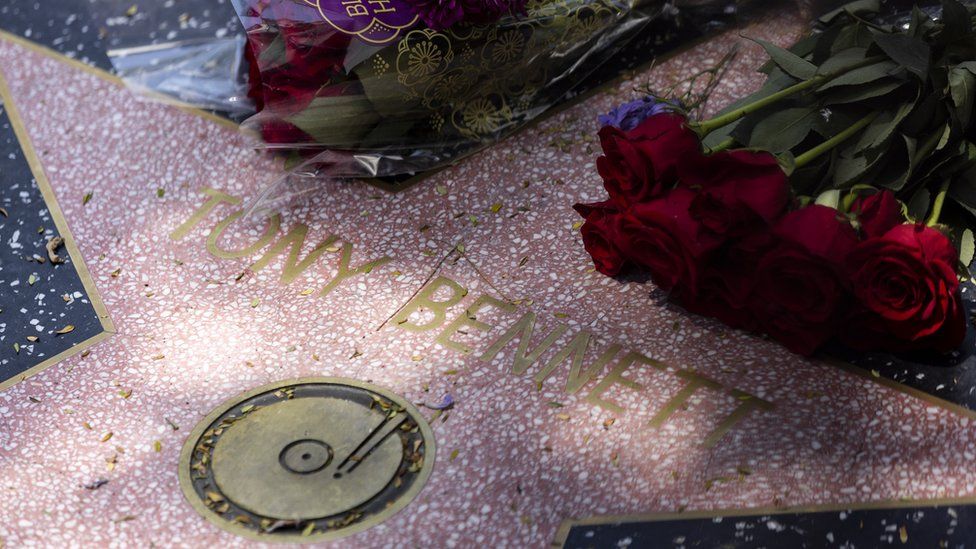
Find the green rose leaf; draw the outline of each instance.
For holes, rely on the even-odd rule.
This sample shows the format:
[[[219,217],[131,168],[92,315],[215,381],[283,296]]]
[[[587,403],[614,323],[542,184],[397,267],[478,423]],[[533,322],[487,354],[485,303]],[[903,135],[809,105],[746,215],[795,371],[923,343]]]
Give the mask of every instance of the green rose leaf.
[[[803,80],[811,78],[817,73],[817,67],[812,63],[785,49],[764,40],[758,39],[751,39],[756,43],[763,47],[774,63],[791,76]]]
[[[961,123],[963,127],[968,127],[972,119],[973,110],[976,99],[976,62],[968,62],[958,65],[949,71],[948,80],[951,98]]]
[[[886,145],[899,126],[912,111],[915,106],[915,102],[906,102],[901,105],[897,111],[892,112],[888,111],[883,113],[866,129],[858,143],[858,149],[866,152],[875,150]]]
[[[844,104],[857,102],[884,96],[894,91],[903,86],[905,82],[890,78],[856,86],[843,86],[830,91],[825,95],[824,102],[828,104]]]
[[[931,194],[926,187],[920,187],[911,198],[907,205],[908,214],[915,220],[924,220],[931,203]]]
[[[904,34],[894,34],[876,33],[874,37],[875,42],[889,58],[903,66],[923,80],[928,78],[928,73],[930,64],[931,48],[928,43],[919,38],[915,38]]]
[[[976,166],[960,173],[950,187],[949,192],[949,196],[957,202],[957,203],[976,217]]]
[[[750,147],[767,150],[775,154],[789,150],[798,145],[807,137],[819,115],[818,109],[811,107],[800,107],[786,109],[772,113],[761,121],[753,128],[749,140]]]
[[[974,232],[968,228],[963,231],[960,243],[960,260],[962,264],[968,268],[971,264],[976,253],[976,239],[974,239]]]
[[[257,58],[258,65],[263,70],[270,68],[276,67],[280,61],[286,59],[285,41],[283,36],[279,31],[275,36],[271,44],[261,52]]]
[[[819,65],[818,74],[823,75],[828,75],[835,74],[861,63],[867,58],[867,48],[857,47],[852,47],[841,50]]]
[[[862,0],[849,3],[824,15],[820,18],[820,22],[824,24],[831,24],[838,17],[845,14],[852,14],[857,15],[871,13],[877,13],[880,9],[880,0]]]
[[[886,187],[896,192],[902,190],[910,179],[919,160],[917,153],[917,142],[914,138],[902,135],[902,141],[903,147],[899,147],[897,139],[892,147],[892,154],[884,157],[889,161],[878,163],[880,170],[874,179]]]
[[[819,88],[818,91],[823,91],[837,87],[858,85],[873,82],[893,75],[899,68],[897,63],[890,61],[883,61],[878,63],[852,70],[830,80]]]
[[[379,114],[383,116],[391,116],[416,110],[420,107],[421,101],[419,97],[411,96],[410,90],[400,83],[395,72],[391,72],[383,75],[360,75],[360,82],[364,94]]]
[[[371,102],[364,95],[355,94],[327,97],[318,97],[312,100],[306,109],[285,119],[314,138],[322,146],[335,148],[349,148],[357,146],[361,140],[381,119],[374,109]]]
[[[839,188],[844,187],[857,180],[868,170],[869,164],[867,158],[861,155],[852,157],[840,157],[835,164],[833,182],[835,187]]]

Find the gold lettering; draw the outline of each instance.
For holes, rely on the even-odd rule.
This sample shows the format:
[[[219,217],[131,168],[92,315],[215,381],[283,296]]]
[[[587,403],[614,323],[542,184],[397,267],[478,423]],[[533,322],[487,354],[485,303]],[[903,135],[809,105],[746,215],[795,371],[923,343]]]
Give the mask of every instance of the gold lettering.
[[[279,214],[275,214],[270,217],[267,226],[263,235],[251,245],[235,250],[222,249],[219,245],[219,239],[227,227],[243,215],[244,210],[238,210],[217,224],[208,236],[207,241],[207,249],[213,256],[224,259],[240,258],[255,254],[267,245],[279,231],[281,218]]]
[[[529,311],[500,337],[481,355],[480,359],[487,362],[491,362],[499,352],[521,332],[518,348],[513,361],[512,372],[517,375],[521,375],[525,373],[530,365],[534,363],[549,347],[565,333],[568,327],[561,324],[548,334],[531,353],[528,349],[533,333],[536,317],[535,313]]]
[[[466,328],[478,330],[484,332],[490,331],[493,326],[482,321],[477,320],[476,316],[484,307],[495,308],[507,312],[515,311],[515,305],[483,294],[469,307],[446,327],[437,337],[435,341],[445,347],[467,354],[471,353],[472,349],[468,346],[450,339],[453,335]]]
[[[743,419],[751,412],[755,410],[770,410],[774,408],[774,404],[744,392],[736,390],[731,390],[732,395],[738,399],[742,403],[730,414],[711,432],[703,443],[704,446],[709,448],[714,447],[729,430],[737,423]]]
[[[700,388],[719,389],[722,387],[719,383],[693,372],[683,370],[676,373],[678,376],[688,381],[684,387],[668,401],[662,409],[648,422],[648,426],[658,428],[664,424],[676,411],[686,404],[689,399]]]
[[[220,204],[225,204],[236,205],[240,203],[241,199],[211,188],[202,188],[201,192],[210,197],[182,224],[170,233],[169,237],[173,240],[177,241],[182,239]]]
[[[447,309],[459,303],[468,291],[454,281],[443,276],[438,276],[426,286],[393,317],[392,322],[400,327],[409,331],[420,332],[432,330],[444,323]],[[433,318],[424,324],[416,324],[408,320],[411,314],[422,309],[432,312]],[[451,292],[450,298],[440,301],[435,301],[433,297],[439,288],[448,288]]]
[[[545,367],[536,374],[535,381],[541,384],[551,375],[556,368],[572,355],[571,368],[566,383],[566,393],[575,394],[587,383],[603,369],[621,349],[621,345],[613,344],[580,376],[580,372],[589,343],[592,339],[591,334],[581,331],[573,340],[548,361]]]
[[[665,370],[664,365],[639,353],[631,351],[627,353],[613,369],[598,384],[585,398],[590,403],[601,407],[614,413],[622,413],[626,410],[616,403],[602,398],[604,393],[608,391],[613,385],[618,384],[636,391],[643,389],[642,385],[624,376],[625,372],[636,362],[648,365],[660,370]]]
[[[309,252],[303,260],[299,261],[299,255],[304,243],[309,228],[303,224],[297,224],[286,235],[281,238],[261,257],[249,267],[256,272],[264,268],[271,262],[273,258],[284,253],[286,248],[290,248],[280,279],[282,283],[289,284],[316,261],[326,250],[325,249],[333,244],[338,240],[337,236],[331,235]]]
[[[349,269],[353,247],[352,243],[344,242],[341,251],[340,259],[337,273],[330,282],[325,285],[319,293],[320,296],[326,296],[337,288],[342,282],[351,277],[358,274],[367,274],[374,269],[391,261],[391,257],[385,256],[381,257],[363,264],[353,269]]]
[[[355,4],[346,6],[347,14],[351,17],[362,16],[369,15],[367,8],[361,4]]]
[[[394,7],[388,5],[391,0],[369,0],[369,2],[373,7],[374,13],[383,13],[394,12],[396,11]]]

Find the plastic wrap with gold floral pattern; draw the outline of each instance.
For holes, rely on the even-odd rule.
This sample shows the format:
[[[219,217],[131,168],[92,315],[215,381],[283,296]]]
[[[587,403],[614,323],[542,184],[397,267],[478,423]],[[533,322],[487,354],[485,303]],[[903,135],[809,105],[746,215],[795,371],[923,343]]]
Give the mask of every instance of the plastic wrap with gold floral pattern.
[[[409,7],[394,0],[317,0],[301,2],[290,0],[237,0],[236,5],[249,38],[250,92],[260,111],[244,124],[263,136],[262,147],[290,150],[295,164],[305,163],[303,172],[337,178],[398,176],[440,168],[509,134],[569,98],[591,87],[590,75],[623,57],[619,54],[638,37],[653,32],[659,48],[642,48],[642,61],[648,61],[658,52],[704,32],[691,22],[705,7],[678,9],[671,2],[623,0],[531,0],[524,14],[506,17],[491,25],[458,25],[442,30],[427,28],[405,11]],[[708,6],[714,13],[719,1]]]

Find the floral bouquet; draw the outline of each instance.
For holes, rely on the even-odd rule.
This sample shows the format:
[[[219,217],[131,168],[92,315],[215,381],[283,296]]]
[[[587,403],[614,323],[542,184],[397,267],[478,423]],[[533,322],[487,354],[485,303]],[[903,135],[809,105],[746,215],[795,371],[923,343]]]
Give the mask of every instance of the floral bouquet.
[[[658,47],[687,38],[699,16],[704,22],[729,4],[719,0],[696,1],[692,7],[680,8],[668,1],[603,0],[235,0],[248,39],[249,93],[260,111],[244,124],[262,135],[266,147],[291,150],[291,161],[318,168],[331,178],[400,176],[443,167],[520,127],[580,89],[590,75],[615,57],[635,36],[654,37],[647,42]]]
[[[772,60],[762,69],[769,77],[761,91],[734,104],[711,120],[692,120],[676,105],[651,96],[622,106],[603,118],[599,134],[604,154],[596,163],[610,199],[575,207],[585,219],[581,235],[598,271],[612,277],[633,269],[648,273],[655,284],[685,309],[743,329],[767,334],[797,353],[811,354],[834,339],[858,350],[956,350],[964,339],[967,323],[959,287],[974,256],[976,189],[976,10],[955,0],[943,0],[938,18],[916,7],[906,22],[885,23],[876,0],[851,3],[822,17],[818,30],[788,50],[760,41]]]

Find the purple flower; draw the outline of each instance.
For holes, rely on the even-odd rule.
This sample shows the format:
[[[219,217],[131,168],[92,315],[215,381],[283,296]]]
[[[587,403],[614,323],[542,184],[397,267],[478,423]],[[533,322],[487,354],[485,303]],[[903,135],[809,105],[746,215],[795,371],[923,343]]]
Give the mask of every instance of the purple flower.
[[[599,116],[600,126],[613,126],[624,131],[632,130],[649,117],[668,111],[679,109],[678,105],[654,96],[647,96],[642,98],[620,105],[604,115]]]
[[[474,24],[490,24],[495,22],[507,15],[517,15],[525,13],[525,8],[526,0],[464,0],[465,21]]]
[[[442,398],[441,402],[437,404],[424,403],[424,406],[430,409],[437,410],[447,410],[453,407],[455,402],[453,396],[449,394],[445,394]]]
[[[407,0],[428,28],[436,30],[444,30],[458,23],[479,24],[490,24],[509,14],[515,15],[524,13],[526,0]]]
[[[411,0],[409,2],[418,14],[422,21],[430,28],[436,30],[444,30],[465,19],[465,12],[464,5],[462,0]]]

